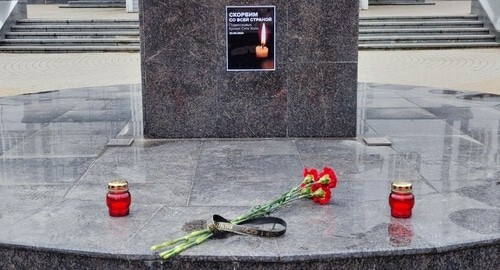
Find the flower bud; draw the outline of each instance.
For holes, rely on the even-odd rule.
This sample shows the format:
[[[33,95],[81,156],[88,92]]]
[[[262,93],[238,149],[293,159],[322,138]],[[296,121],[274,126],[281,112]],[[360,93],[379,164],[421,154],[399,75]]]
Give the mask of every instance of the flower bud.
[[[305,176],[303,183],[308,184],[309,184],[314,182],[314,176],[310,174],[309,174]]]
[[[312,194],[313,197],[321,198],[325,197],[326,193],[321,187],[320,189],[318,189],[314,192]]]
[[[318,182],[321,184],[327,185],[330,184],[331,180],[329,176],[330,175],[325,175],[321,177]]]
[[[301,195],[308,195],[312,193],[311,188],[312,187],[304,187],[306,188],[302,188],[300,192]]]

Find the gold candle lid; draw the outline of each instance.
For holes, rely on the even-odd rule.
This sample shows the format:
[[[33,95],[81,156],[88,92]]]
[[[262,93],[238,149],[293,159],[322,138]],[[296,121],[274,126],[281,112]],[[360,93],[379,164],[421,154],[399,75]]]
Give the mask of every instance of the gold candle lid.
[[[128,191],[128,182],[124,180],[116,180],[108,183],[108,190],[112,192],[121,192]]]
[[[412,193],[412,183],[411,183],[407,181],[396,181],[391,184],[391,191],[401,193]]]

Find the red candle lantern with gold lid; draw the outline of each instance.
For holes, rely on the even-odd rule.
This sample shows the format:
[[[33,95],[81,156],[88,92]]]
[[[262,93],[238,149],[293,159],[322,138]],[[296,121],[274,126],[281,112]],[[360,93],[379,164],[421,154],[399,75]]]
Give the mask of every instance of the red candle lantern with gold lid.
[[[391,193],[389,197],[389,204],[391,208],[391,216],[398,218],[410,218],[412,214],[412,209],[414,205],[415,200],[412,191],[412,183],[405,181],[396,181],[391,184]]]
[[[131,203],[131,197],[128,186],[128,182],[123,180],[119,180],[115,181],[108,182],[108,193],[106,198],[106,202],[109,209],[109,215],[114,217],[118,217],[125,216],[129,214],[129,207]]]

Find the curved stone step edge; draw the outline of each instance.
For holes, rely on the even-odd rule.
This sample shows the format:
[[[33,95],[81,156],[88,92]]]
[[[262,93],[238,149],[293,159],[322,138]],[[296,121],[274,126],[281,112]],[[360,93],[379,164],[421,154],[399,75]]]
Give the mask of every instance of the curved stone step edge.
[[[91,24],[102,23],[110,23],[108,24],[117,23],[130,23],[139,24],[139,20],[137,19],[92,19],[88,20],[72,19],[67,20],[65,19],[21,19],[16,21],[18,25],[19,24],[31,24],[48,23],[53,24],[51,23],[69,24],[73,23],[76,24],[87,23]]]
[[[359,29],[359,33],[361,34],[366,33],[394,33],[401,32],[399,33],[416,32],[420,32],[424,33],[429,32],[429,33],[454,32],[461,32],[459,31],[468,32],[489,32],[489,28],[461,28],[455,27],[457,28],[390,28],[372,29],[374,28],[366,29]]]
[[[83,4],[77,4],[69,5],[71,4],[68,4],[64,5],[60,5],[57,7],[62,8],[124,8],[127,6],[124,4],[113,4],[105,5],[107,4],[101,5],[97,5],[91,4],[87,5]]]
[[[0,39],[0,43],[37,43],[41,44],[50,43],[60,43],[64,42],[73,43],[80,42],[85,43],[89,43],[114,42],[122,43],[131,42],[137,42],[141,41],[139,39],[129,38],[113,38],[91,39],[81,39],[77,38],[79,39]]]
[[[393,41],[402,40],[449,40],[472,39],[491,39],[495,40],[496,36],[491,34],[486,35],[445,35],[423,36],[359,36],[359,40],[365,41],[376,40],[395,40]]]
[[[469,20],[478,20],[479,16],[474,14],[469,14],[471,15],[448,15],[426,16],[361,16],[359,17],[360,21],[375,20],[383,21],[388,20],[443,20],[454,20],[458,19]]]
[[[124,31],[108,32],[101,31],[97,32],[83,32],[76,31],[78,32],[6,32],[5,35],[8,36],[34,36],[32,37],[41,36],[52,36],[56,37],[63,36],[90,36],[94,37],[105,36],[135,36],[139,37],[140,35],[139,31],[128,32]]]
[[[387,26],[436,26],[459,25],[471,25],[469,26],[477,25],[481,25],[485,24],[481,21],[416,21],[414,22],[402,21],[400,22],[359,22],[359,28],[364,27]]]
[[[395,49],[447,49],[470,48],[496,48],[500,47],[500,43],[493,42],[489,42],[481,43],[476,43],[418,43],[396,44],[358,44],[358,49],[361,50],[378,49],[383,50],[388,49],[386,50]]]
[[[97,51],[104,51],[102,52],[111,51],[133,51],[135,52],[140,50],[140,46],[0,46],[0,52],[83,52],[90,51],[94,52]]]

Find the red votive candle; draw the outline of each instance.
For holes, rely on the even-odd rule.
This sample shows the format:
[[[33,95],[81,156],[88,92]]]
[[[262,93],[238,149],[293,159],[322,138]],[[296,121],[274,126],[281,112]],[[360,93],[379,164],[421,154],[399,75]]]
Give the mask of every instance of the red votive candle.
[[[412,214],[412,209],[414,205],[414,197],[412,193],[412,185],[410,182],[402,181],[392,182],[391,189],[391,193],[389,197],[389,204],[391,208],[391,216],[398,218],[410,218]]]
[[[118,217],[125,216],[129,214],[129,207],[131,203],[131,196],[129,192],[128,186],[128,182],[123,180],[118,180],[116,181],[112,181],[108,183],[108,193],[106,198],[106,202],[109,209],[109,215],[114,217]]]

